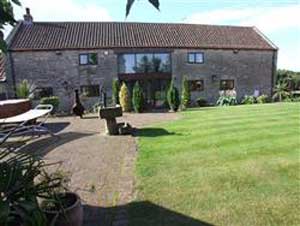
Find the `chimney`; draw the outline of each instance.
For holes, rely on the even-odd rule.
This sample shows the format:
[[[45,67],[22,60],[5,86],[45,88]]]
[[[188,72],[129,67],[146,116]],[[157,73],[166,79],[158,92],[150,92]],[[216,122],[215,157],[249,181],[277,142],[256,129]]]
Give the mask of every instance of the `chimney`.
[[[24,16],[24,24],[27,25],[32,25],[33,23],[33,18],[31,14],[30,13],[30,8],[26,8],[26,14]]]

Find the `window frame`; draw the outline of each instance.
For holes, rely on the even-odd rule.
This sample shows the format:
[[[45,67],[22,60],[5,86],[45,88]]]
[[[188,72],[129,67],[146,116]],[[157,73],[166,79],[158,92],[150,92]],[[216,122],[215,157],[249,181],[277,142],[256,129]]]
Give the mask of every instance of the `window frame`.
[[[94,87],[96,88],[97,86],[97,95],[86,95],[86,97],[90,97],[91,98],[96,97],[100,97],[101,93],[100,95],[100,87],[99,85],[95,85],[91,84],[92,85],[81,85],[80,88],[80,93],[83,94],[85,93],[83,92],[85,88]]]
[[[220,85],[219,90],[224,91],[228,90],[232,90],[235,89],[235,83],[234,79],[224,79],[220,80]],[[223,89],[225,88],[222,87],[222,82],[225,82],[223,81],[228,82],[228,81],[232,82],[232,88]]]
[[[187,63],[190,64],[204,64],[205,60],[204,56],[204,52],[188,52],[187,55]],[[202,62],[197,62],[197,59],[196,61],[197,57],[196,58],[197,54],[201,54],[202,56]],[[194,61],[190,61],[190,55],[193,55],[194,57]]]
[[[205,88],[204,83],[204,79],[194,79],[192,80],[188,80],[189,88],[191,92],[200,92],[204,91]],[[192,84],[194,82],[196,83],[199,82],[203,83],[201,85],[201,89],[192,89]],[[197,87],[197,85],[194,86]]]
[[[117,57],[118,59],[118,74],[138,74],[145,73],[143,74],[160,73],[172,73],[172,56],[171,52],[120,52]],[[151,71],[151,70],[148,72],[135,72],[131,73],[121,72],[120,67],[120,58],[124,55],[134,55],[134,67],[137,67],[138,61],[137,56],[138,54],[151,55],[151,60],[150,64],[152,64],[155,57],[155,55],[164,54],[162,55],[167,55],[169,58],[169,70],[168,72],[164,72],[160,71],[159,72]]]
[[[93,52],[91,53],[80,53],[79,56],[79,65],[82,66],[90,65],[95,66],[93,65],[98,65],[98,54],[97,52]],[[96,60],[95,64],[94,64],[90,62],[90,58],[92,54],[95,54],[96,56]],[[81,63],[81,56],[87,56],[87,63],[85,64]]]

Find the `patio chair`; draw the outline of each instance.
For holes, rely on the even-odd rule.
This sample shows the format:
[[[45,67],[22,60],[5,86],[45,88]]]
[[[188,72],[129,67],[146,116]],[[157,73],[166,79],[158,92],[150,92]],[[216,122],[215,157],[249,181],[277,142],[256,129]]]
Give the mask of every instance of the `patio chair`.
[[[15,116],[2,119],[0,119],[0,126],[8,126],[10,127],[0,130],[0,145],[7,141],[7,139],[13,136],[24,136],[28,134],[50,134],[51,136],[55,136],[55,134],[51,132],[48,128],[44,126],[44,124],[48,118],[50,114],[53,109],[53,105],[39,105],[34,109],[32,109],[24,113]],[[36,120],[42,118],[44,119],[36,123]]]

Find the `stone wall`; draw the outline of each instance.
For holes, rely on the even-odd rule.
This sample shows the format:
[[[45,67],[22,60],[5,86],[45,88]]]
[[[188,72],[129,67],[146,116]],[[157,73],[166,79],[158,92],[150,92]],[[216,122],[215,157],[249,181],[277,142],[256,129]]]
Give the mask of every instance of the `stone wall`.
[[[73,92],[67,92],[64,85],[66,81],[73,89],[78,88],[82,85],[95,85],[104,86],[108,92],[108,97],[111,97],[111,88],[112,80],[118,77],[117,60],[117,53],[122,52],[134,52],[137,50],[131,49],[126,50],[96,50],[86,51],[82,50],[54,51],[16,52],[12,53],[16,83],[26,79],[38,87],[52,87],[55,95],[59,96],[61,100],[61,110],[69,111],[73,103]],[[235,87],[239,100],[245,95],[252,95],[255,89],[259,90],[261,94],[271,95],[273,62],[272,63],[273,51],[269,51],[241,50],[235,53],[231,50],[194,50],[178,49],[172,50],[168,49],[172,54],[172,73],[178,88],[180,88],[183,75],[193,80],[198,79],[204,80],[204,90],[200,92],[193,92],[192,96],[194,100],[199,97],[203,97],[210,102],[214,103],[219,96],[220,80],[225,79],[233,79],[235,82]],[[92,66],[87,66],[79,65],[79,54],[97,51],[98,57],[98,65]],[[187,52],[204,52],[204,64],[187,64]],[[85,98],[83,101],[86,108],[92,106],[100,98]],[[153,49],[139,49],[139,52],[153,52]]]
[[[12,53],[16,80],[16,84],[20,82],[24,79],[26,79],[37,87],[53,87],[53,95],[56,95],[60,97],[61,103],[60,110],[66,111],[70,111],[74,98],[74,94],[72,90],[79,89],[81,85],[97,85],[107,87],[108,92],[108,96],[110,96],[110,89],[113,79],[117,77],[117,56],[112,51],[102,50],[98,50],[94,51],[56,51],[16,52]],[[98,56],[98,65],[79,65],[79,54],[90,52],[97,52]],[[98,98],[84,98],[84,104],[86,108],[88,108],[100,99]]]
[[[200,79],[204,81],[204,90],[199,92],[193,92],[192,96],[194,100],[199,97],[203,97],[210,102],[215,103],[219,95],[220,84],[220,80],[229,79],[234,80],[235,87],[237,94],[239,100],[245,95],[253,95],[255,89],[259,90],[261,94],[271,95],[272,89],[272,82],[273,64],[272,59],[273,55],[273,51],[240,50],[235,53],[231,50],[185,50],[179,49],[174,51],[172,58],[172,66],[173,76],[175,79],[177,85],[179,89],[183,76],[187,76],[190,79]],[[204,64],[187,64],[187,52],[204,52]]]

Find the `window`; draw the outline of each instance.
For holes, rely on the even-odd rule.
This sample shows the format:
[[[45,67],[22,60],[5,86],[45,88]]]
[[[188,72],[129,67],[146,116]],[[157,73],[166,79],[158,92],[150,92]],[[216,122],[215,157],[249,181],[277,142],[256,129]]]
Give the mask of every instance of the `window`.
[[[87,53],[85,54],[80,54],[79,57],[79,64],[82,65],[97,65],[97,53]]]
[[[34,92],[34,99],[40,99],[44,97],[48,97],[53,96],[53,88],[51,87],[39,87],[35,89]]]
[[[85,86],[81,86],[80,89],[82,94],[87,97],[96,97],[100,96],[99,86],[97,85],[83,85]]]
[[[133,54],[122,54],[124,55],[120,55],[118,59],[119,71],[121,73],[134,73],[135,71],[135,55]]]
[[[144,73],[153,72],[153,54],[136,54],[136,67],[135,71],[139,73]]]
[[[190,91],[203,91],[204,89],[204,81],[202,80],[189,80],[189,83]]]
[[[234,89],[234,80],[221,80],[220,83],[220,90],[230,90]]]
[[[204,54],[199,52],[200,53],[188,53],[188,63],[195,64],[200,64],[204,63]]]
[[[169,72],[171,71],[170,54],[166,53],[156,53],[158,54],[154,54],[153,58],[153,62],[154,72]]]
[[[131,74],[132,73],[152,73],[156,72],[167,73],[171,72],[171,58],[169,53],[133,53],[131,54],[120,54],[118,57],[118,67],[119,73]]]

